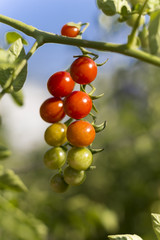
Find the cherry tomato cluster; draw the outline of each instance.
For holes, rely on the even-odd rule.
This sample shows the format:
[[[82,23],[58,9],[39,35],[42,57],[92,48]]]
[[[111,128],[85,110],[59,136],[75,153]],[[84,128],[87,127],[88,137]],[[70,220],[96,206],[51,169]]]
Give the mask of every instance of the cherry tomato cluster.
[[[47,144],[52,147],[44,154],[44,163],[46,167],[53,170],[57,169],[58,173],[53,176],[50,181],[52,189],[56,192],[62,192],[66,191],[69,185],[75,186],[76,185],[80,185],[86,179],[86,172],[91,166],[93,159],[92,151],[89,147],[92,143],[96,134],[96,129],[94,125],[82,118],[84,118],[89,115],[93,106],[92,100],[92,96],[85,91],[85,86],[93,81],[97,75],[97,66],[93,59],[87,55],[83,55],[76,58],[71,65],[69,71],[60,71],[55,73],[48,79],[47,86],[48,91],[51,95],[51,97],[45,100],[40,107],[40,115],[42,119],[50,124],[44,134],[44,138]],[[76,26],[64,25],[61,30],[61,34],[70,37],[76,37],[79,33],[81,29],[76,29]],[[80,86],[80,90],[74,90],[76,82]],[[70,118],[65,123],[59,122],[66,117]]]

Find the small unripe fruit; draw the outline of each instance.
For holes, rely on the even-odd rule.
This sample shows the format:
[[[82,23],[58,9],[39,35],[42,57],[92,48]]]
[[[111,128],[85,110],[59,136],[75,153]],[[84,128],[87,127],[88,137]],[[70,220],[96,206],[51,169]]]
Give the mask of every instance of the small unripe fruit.
[[[137,21],[139,14],[135,13],[135,14],[130,15],[126,22],[128,26],[133,27],[134,26],[136,21]],[[142,15],[140,19],[139,26],[143,25],[145,21],[145,17]]]
[[[58,173],[59,174],[54,175],[51,179],[50,182],[51,188],[52,188],[54,192],[61,193],[65,192],[67,190],[68,186],[68,185],[64,180],[63,176],[62,175]]]
[[[64,178],[65,182],[69,184],[70,185],[74,186],[79,185],[83,183],[86,177],[85,171],[82,170],[80,171],[74,169],[69,166],[65,168],[64,171]]]

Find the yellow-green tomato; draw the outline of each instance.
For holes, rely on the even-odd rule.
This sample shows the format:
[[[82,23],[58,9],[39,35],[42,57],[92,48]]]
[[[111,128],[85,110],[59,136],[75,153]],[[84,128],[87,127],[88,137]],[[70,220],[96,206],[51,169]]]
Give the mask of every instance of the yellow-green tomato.
[[[60,168],[65,164],[66,160],[66,152],[60,147],[56,147],[49,149],[44,155],[44,164],[50,169],[56,169]]]
[[[60,146],[66,142],[67,141],[66,134],[67,128],[65,124],[61,123],[57,122],[59,123],[55,123],[49,126],[46,130],[44,136],[46,143],[52,146]]]
[[[69,185],[73,185],[74,186],[79,185],[83,183],[86,177],[85,171],[82,170],[80,171],[74,169],[69,166],[65,168],[64,171],[64,178],[65,182],[69,184]]]
[[[54,192],[61,193],[65,192],[67,189],[69,185],[65,182],[63,176],[59,173],[55,175],[51,178],[50,182],[51,188],[52,188]]]
[[[79,148],[81,147],[74,147],[70,149],[68,153],[67,160],[67,161],[70,166],[71,167],[75,169],[80,171],[81,170],[86,170],[91,164],[93,160],[93,157],[91,151],[87,148],[83,147]]]
[[[135,13],[135,14],[130,15],[126,22],[128,26],[129,25],[131,27],[133,27],[134,26],[137,19],[139,15],[140,14]],[[142,15],[140,19],[139,26],[143,25],[145,21],[145,17]]]

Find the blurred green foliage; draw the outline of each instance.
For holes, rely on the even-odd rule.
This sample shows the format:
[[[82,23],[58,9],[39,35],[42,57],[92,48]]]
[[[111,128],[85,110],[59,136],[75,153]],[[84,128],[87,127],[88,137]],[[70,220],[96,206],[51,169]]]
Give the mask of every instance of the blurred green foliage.
[[[104,148],[103,152],[94,155],[94,162],[96,169],[87,173],[86,181],[81,185],[77,187],[71,187],[65,194],[59,194],[52,192],[49,185],[49,181],[52,174],[52,170],[46,169],[42,160],[45,150],[45,146],[40,149],[37,149],[28,156],[23,156],[23,160],[17,155],[17,159],[6,160],[6,167],[11,166],[21,178],[28,188],[28,192],[20,193],[7,191],[1,192],[0,203],[0,239],[5,240],[42,240],[69,240],[73,239],[80,240],[102,240],[106,239],[108,234],[120,234],[124,233],[133,234],[137,234],[146,240],[155,239],[151,224],[150,212],[160,212],[160,99],[159,68],[151,67],[146,64],[136,63],[129,67],[119,69],[109,78],[106,73],[99,75],[99,79],[96,80],[98,94],[105,89],[105,93],[104,97],[94,102],[99,110],[97,123],[107,120],[107,126],[105,130],[97,134],[93,147]]]

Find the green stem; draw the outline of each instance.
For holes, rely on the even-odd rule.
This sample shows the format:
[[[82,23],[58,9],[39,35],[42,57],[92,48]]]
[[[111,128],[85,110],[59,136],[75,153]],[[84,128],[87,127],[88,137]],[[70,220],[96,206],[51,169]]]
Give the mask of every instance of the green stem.
[[[148,1],[149,0],[145,0],[144,4],[143,5],[140,10],[139,15],[137,19],[130,35],[129,34],[129,38],[127,46],[130,48],[133,46],[135,41],[137,30],[139,26],[140,20],[146,5]]]
[[[69,45],[80,47],[90,48],[93,49],[101,51],[107,51],[121,54],[135,58],[140,60],[160,67],[160,58],[151,54],[145,52],[141,50],[132,48],[128,48],[128,44],[118,44],[102,42],[92,41],[80,39],[66,37],[47,32],[42,31],[37,29],[32,26],[26,24],[14,19],[1,15],[0,16],[0,22],[7,24],[19,30],[28,35],[31,36],[37,40],[39,46],[40,46],[46,43],[55,43]]]

